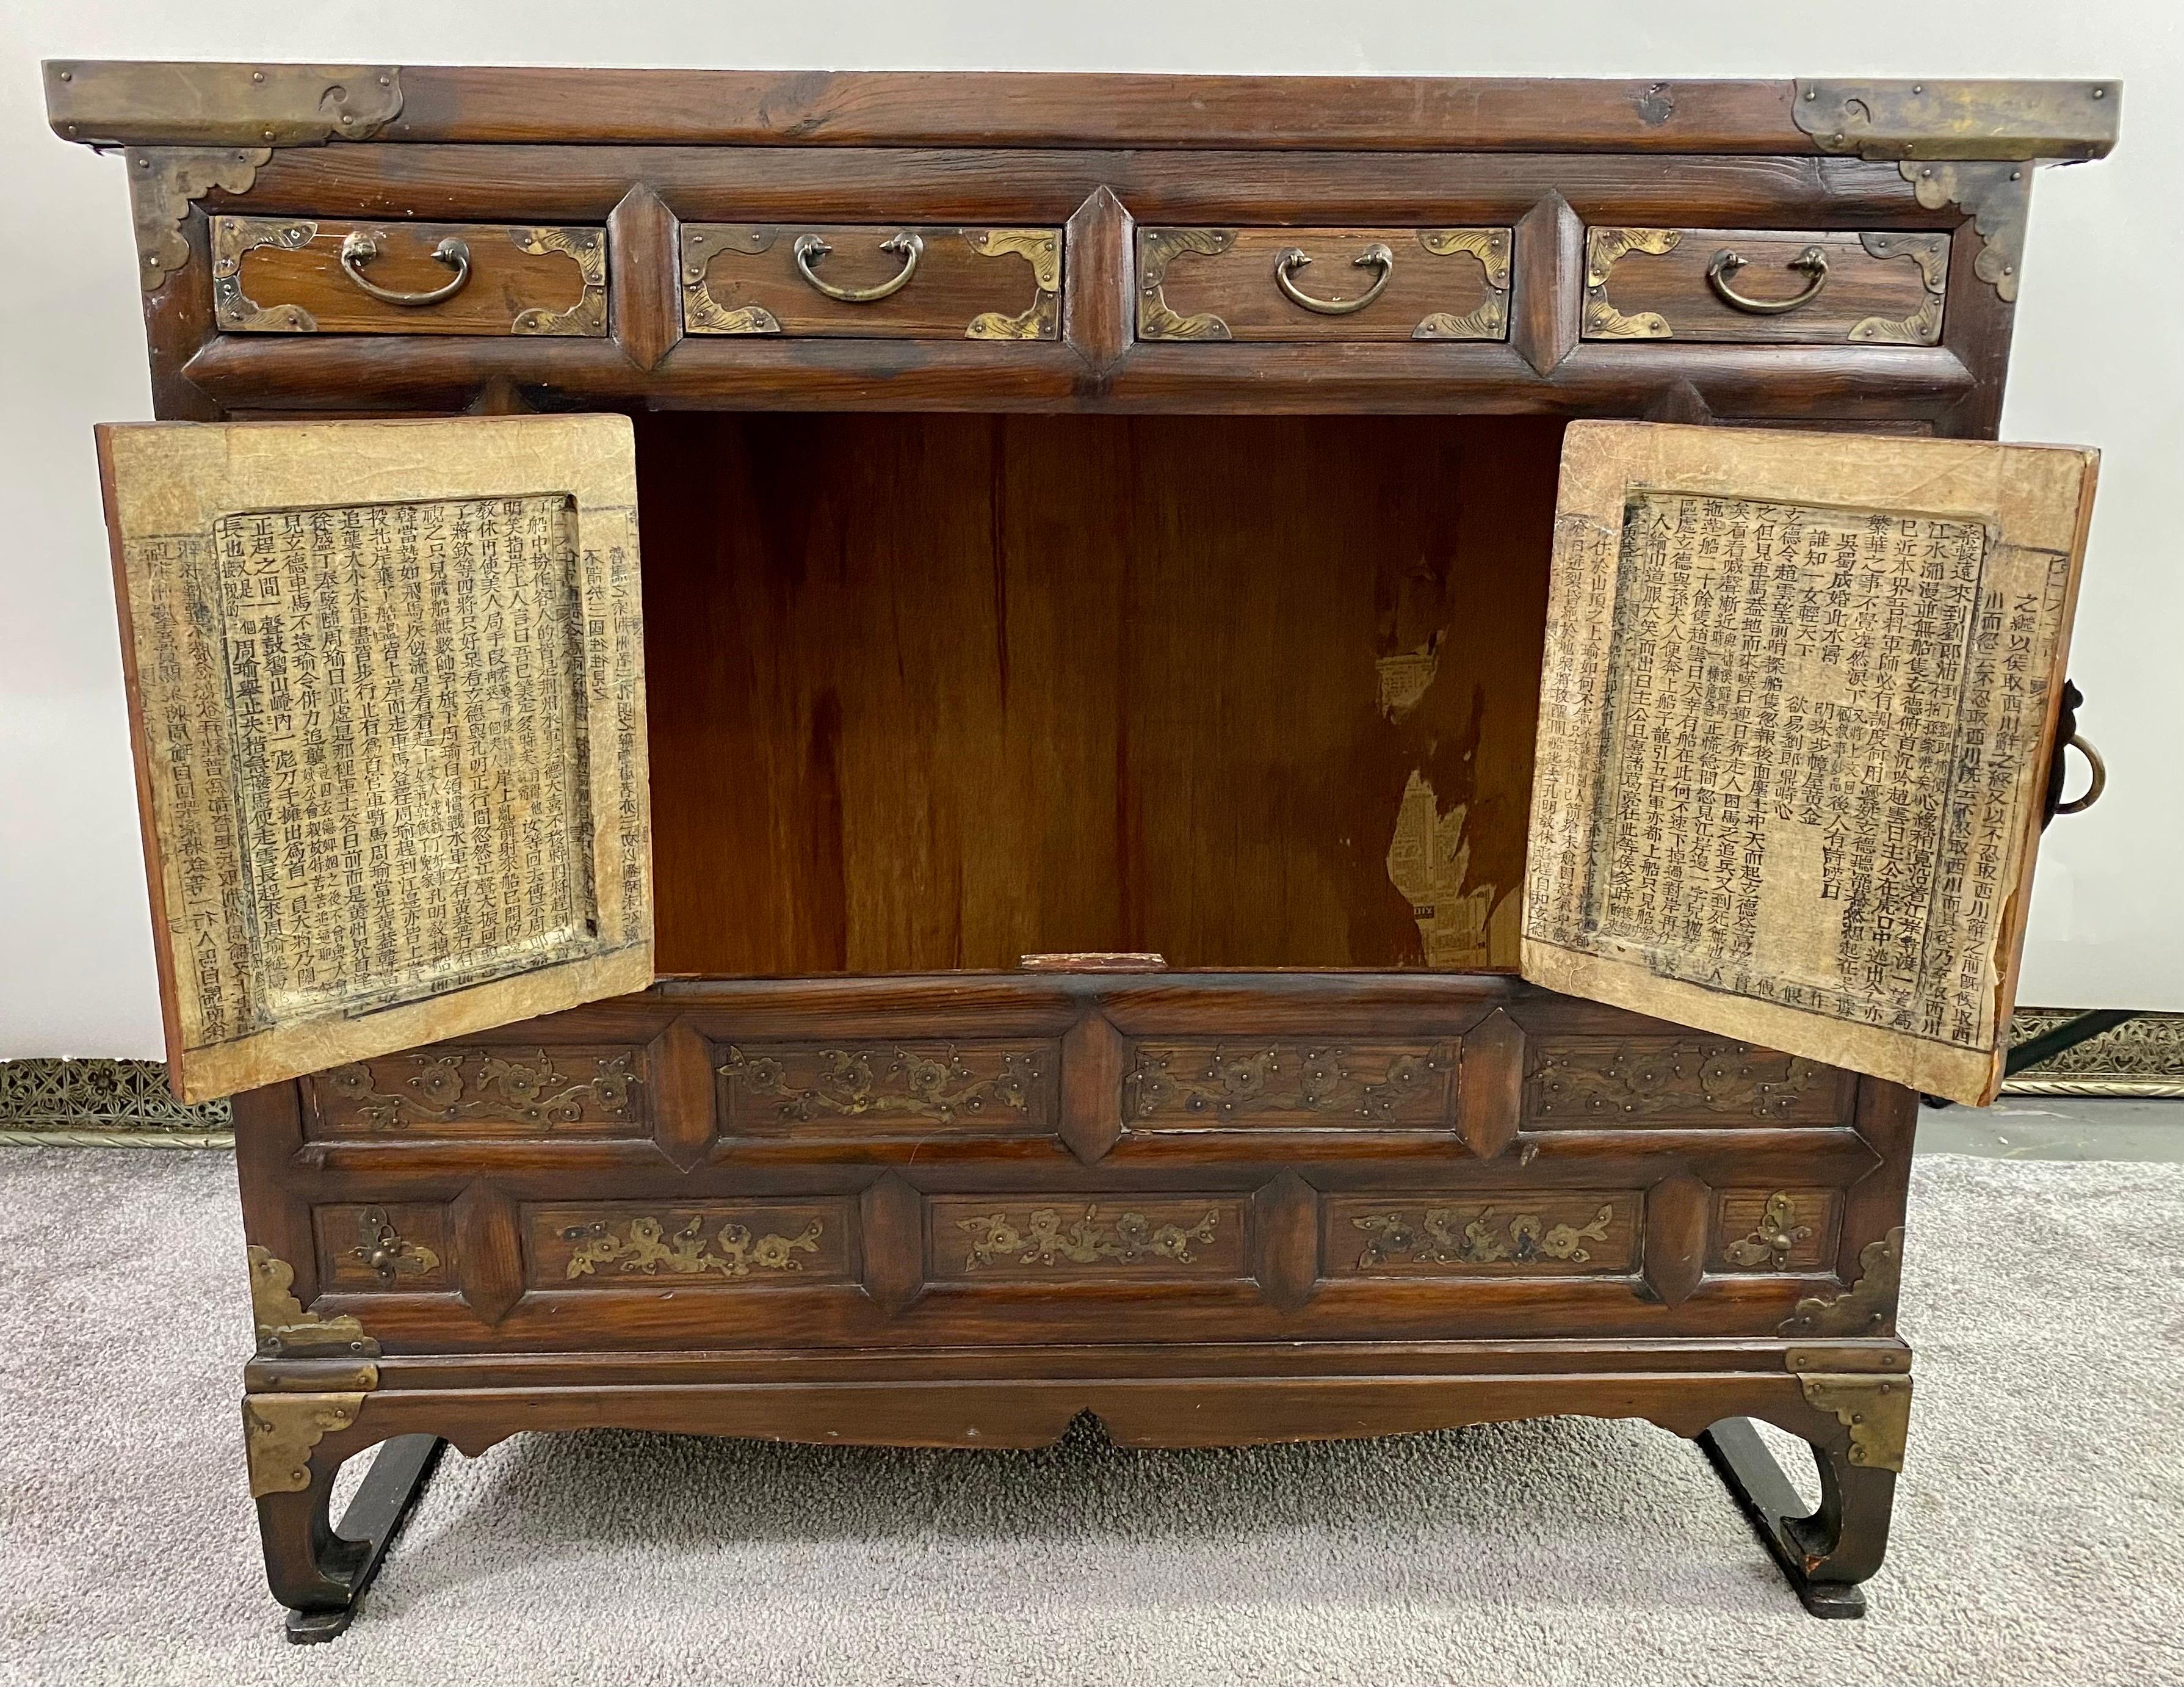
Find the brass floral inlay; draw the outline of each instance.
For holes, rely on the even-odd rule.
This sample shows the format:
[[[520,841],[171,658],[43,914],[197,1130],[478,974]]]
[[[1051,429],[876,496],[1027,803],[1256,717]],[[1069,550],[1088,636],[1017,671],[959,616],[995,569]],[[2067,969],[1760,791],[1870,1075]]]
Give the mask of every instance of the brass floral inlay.
[[[1127,1080],[1133,1116],[1145,1120],[1178,1105],[1184,1113],[1230,1118],[1242,1113],[1295,1111],[1346,1115],[1375,1120],[1392,1120],[1407,1101],[1455,1067],[1453,1046],[1439,1043],[1422,1053],[1407,1053],[1390,1057],[1381,1077],[1368,1080],[1351,1070],[1348,1052],[1338,1047],[1273,1045],[1235,1054],[1217,1045],[1201,1066],[1176,1070],[1177,1057],[1142,1050]]]
[[[370,1206],[359,1212],[359,1243],[348,1250],[349,1256],[374,1273],[384,1283],[391,1286],[398,1277],[428,1275],[439,1268],[440,1260],[435,1250],[403,1237],[385,1206]]]
[[[1680,244],[1681,231],[1672,229],[1593,227],[1586,231],[1585,299],[1583,328],[1586,337],[1603,338],[1650,338],[1671,337],[1671,327],[1663,316],[1649,310],[1625,316],[1608,302],[1604,293],[1611,270],[1620,259],[1633,251],[1654,255],[1665,254]]]
[[[755,1237],[749,1226],[730,1221],[709,1239],[705,1234],[708,1219],[695,1214],[682,1227],[669,1235],[661,1219],[648,1216],[630,1220],[624,1227],[601,1221],[564,1228],[561,1237],[577,1245],[565,1272],[569,1278],[592,1276],[598,1267],[610,1265],[621,1271],[654,1276],[663,1271],[677,1275],[744,1278],[755,1272],[783,1273],[803,1270],[798,1254],[816,1254],[824,1227],[822,1221],[814,1220],[794,1237],[772,1232]]]
[[[1585,1242],[1607,1240],[1614,1218],[1613,1206],[1604,1204],[1591,1222],[1581,1226],[1560,1221],[1550,1226],[1538,1212],[1499,1215],[1490,1207],[1458,1226],[1463,1209],[1450,1207],[1426,1209],[1419,1220],[1399,1211],[1353,1218],[1351,1224],[1370,1237],[1357,1260],[1357,1269],[1366,1270],[1392,1262],[1472,1265],[1530,1262],[1541,1260],[1583,1264],[1593,1257]]]
[[[635,1078],[627,1053],[595,1059],[596,1074],[579,1081],[559,1071],[543,1047],[532,1061],[485,1054],[474,1080],[465,1076],[464,1062],[480,1058],[477,1049],[410,1056],[418,1070],[395,1094],[377,1091],[370,1066],[362,1062],[332,1070],[320,1079],[334,1096],[354,1104],[356,1119],[370,1130],[384,1130],[422,1122],[449,1122],[465,1119],[510,1120],[540,1127],[582,1122],[589,1109],[607,1120],[628,1119]]]
[[[1139,278],[1138,333],[1140,339],[1196,341],[1229,340],[1232,333],[1223,318],[1211,312],[1182,316],[1164,299],[1163,285],[1169,264],[1179,254],[1217,255],[1228,250],[1235,240],[1235,231],[1208,228],[1167,228],[1142,231],[1139,239]]]
[[[1786,1265],[1790,1254],[1798,1245],[1814,1237],[1814,1226],[1798,1223],[1795,1201],[1787,1192],[1776,1191],[1768,1198],[1760,1219],[1750,1234],[1724,1245],[1724,1258],[1733,1265],[1752,1270],[1780,1270]]]
[[[953,1124],[959,1118],[997,1110],[1028,1117],[1034,1090],[1047,1075],[1044,1062],[1034,1053],[1003,1053],[998,1073],[983,1076],[950,1045],[937,1058],[900,1047],[887,1049],[832,1048],[816,1051],[817,1072],[807,1084],[793,1081],[783,1057],[772,1054],[752,1054],[732,1046],[728,1061],[717,1069],[751,1093],[776,1100],[777,1117],[785,1121],[897,1113]]]
[[[1082,1216],[1065,1218],[1058,1209],[1037,1209],[1019,1223],[1002,1211],[958,1220],[958,1227],[971,1235],[966,1270],[1010,1262],[1051,1267],[1109,1262],[1128,1265],[1159,1259],[1189,1263],[1196,1257],[1193,1246],[1209,1246],[1215,1242],[1219,1211],[1210,1209],[1195,1225],[1156,1224],[1142,1212],[1127,1210],[1107,1218],[1096,1204],[1086,1206]]]
[[[1648,1115],[1680,1107],[1696,1106],[1714,1113],[1745,1112],[1759,1118],[1785,1118],[1827,1069],[1800,1057],[1788,1057],[1780,1078],[1763,1077],[1752,1060],[1753,1051],[1741,1044],[1679,1042],[1663,1047],[1618,1046],[1607,1067],[1589,1064],[1569,1053],[1548,1053],[1537,1071],[1540,1113]]]

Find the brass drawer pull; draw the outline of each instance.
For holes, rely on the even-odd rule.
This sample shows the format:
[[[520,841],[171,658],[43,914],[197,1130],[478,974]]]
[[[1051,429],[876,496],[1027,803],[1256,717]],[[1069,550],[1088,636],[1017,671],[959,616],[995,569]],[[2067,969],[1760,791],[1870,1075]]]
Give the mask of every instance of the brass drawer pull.
[[[451,299],[466,285],[471,275],[471,255],[466,242],[454,237],[444,237],[430,254],[435,260],[455,270],[453,277],[441,287],[426,292],[404,292],[382,288],[362,274],[364,266],[380,256],[379,244],[372,236],[359,229],[349,233],[343,241],[339,254],[339,265],[347,277],[368,295],[384,303],[405,307],[430,306]]]
[[[906,286],[915,274],[925,247],[920,235],[905,230],[880,244],[880,251],[901,254],[902,265],[899,272],[887,282],[870,288],[840,288],[822,280],[811,265],[816,260],[827,256],[833,249],[817,234],[807,234],[799,237],[793,248],[794,264],[805,280],[824,296],[843,303],[864,304],[884,300]]]
[[[1783,299],[1758,299],[1738,293],[1731,284],[1731,277],[1747,262],[1731,249],[1716,254],[1707,271],[1708,280],[1719,297],[1733,309],[1749,314],[1771,316],[1790,313],[1811,303],[1820,295],[1828,277],[1828,265],[1825,251],[1819,245],[1808,246],[1786,266],[1810,278],[1802,292]]]
[[[2059,815],[2075,814],[2090,808],[2099,798],[2104,790],[2107,775],[2103,759],[2092,745],[2075,730],[2064,740],[2064,748],[2076,748],[2086,761],[2091,780],[2082,795],[2067,802],[2059,802],[2053,812]]]
[[[1301,248],[1285,248],[1276,255],[1274,277],[1282,293],[1294,303],[1317,314],[1334,316],[1348,315],[1366,308],[1383,292],[1392,275],[1393,253],[1387,244],[1377,242],[1368,246],[1352,263],[1357,267],[1378,267],[1379,273],[1369,288],[1357,299],[1346,301],[1323,300],[1306,293],[1295,286],[1291,277],[1294,271],[1313,261]]]

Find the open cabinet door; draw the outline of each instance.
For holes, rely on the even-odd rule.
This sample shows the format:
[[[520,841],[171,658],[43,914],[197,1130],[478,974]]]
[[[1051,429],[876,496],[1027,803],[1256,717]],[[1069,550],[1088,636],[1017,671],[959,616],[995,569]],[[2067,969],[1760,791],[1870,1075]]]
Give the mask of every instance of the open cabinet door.
[[[1579,421],[1567,430],[1558,502],[1522,932],[1523,975],[1547,986],[1983,1104],[1999,1084],[2098,456],[2089,450],[1961,442]]]
[[[649,824],[632,433],[619,416],[101,427],[98,444],[114,569],[170,1079],[183,1100],[198,1101],[646,986],[654,976]]]

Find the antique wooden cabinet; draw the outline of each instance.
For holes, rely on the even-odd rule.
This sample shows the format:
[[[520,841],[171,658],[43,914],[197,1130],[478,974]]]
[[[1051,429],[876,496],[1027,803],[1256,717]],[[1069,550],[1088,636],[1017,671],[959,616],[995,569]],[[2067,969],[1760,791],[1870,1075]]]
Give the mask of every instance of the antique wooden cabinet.
[[[2091,468],[2073,453],[2043,598],[1967,585],[1960,638],[1899,605],[1792,586],[1804,542],[1954,587],[1943,533],[1830,494],[1829,473],[1986,463],[1930,443],[1993,436],[2034,164],[2100,156],[2114,137],[2114,84],[1446,81],[53,64],[47,88],[58,134],[118,151],[131,181],[157,415],[275,427],[113,432],[103,440],[174,1064],[192,1094],[235,1089],[257,1332],[243,1413],[270,1581],[299,1638],[337,1633],[443,1438],[473,1453],[516,1431],[601,1426],[973,1448],[1045,1444],[1087,1411],[1132,1446],[1361,1436],[1562,1412],[1642,1417],[1704,1443],[1811,1610],[1848,1616],[1881,1558],[1912,1387],[1894,1317],[1915,1094],[1919,1072],[1776,992],[1773,1019],[1717,1014],[1741,986],[1691,974],[1664,1018],[1531,985],[1557,805],[1596,808],[1586,673],[1565,657],[1586,609],[1573,484],[1641,445],[1654,468],[1602,481],[1610,528],[1667,474],[1748,465],[1773,490],[1680,491],[1687,546],[1597,589],[1705,579],[1719,627],[1641,608],[1618,635],[1724,653],[1653,764],[1652,825],[1602,893],[1719,869],[1719,926],[1746,942],[1789,857],[1706,860],[1691,840],[1753,766],[1802,779],[1825,901],[1843,858],[1853,922],[1916,846],[1976,818],[1964,768],[1986,759],[1997,841],[1933,894],[1988,921],[1964,1092],[1989,1081],[2044,787],[2064,720],[2060,668]],[[1764,558],[1786,519],[1782,596],[1751,569],[1749,651],[1773,628],[1834,670],[2008,673],[2010,736],[1914,742],[1854,779],[1852,706],[1741,695],[1723,545]],[[1825,1497],[1808,1517],[1747,1419],[1810,1442]],[[1864,1027],[1943,1026],[1943,986],[1922,973]],[[340,1533],[327,1517],[337,1466],[385,1442]],[[1576,417],[1742,427],[1582,433]],[[1675,936],[1710,941],[1695,892]],[[336,418],[506,418],[370,427]]]

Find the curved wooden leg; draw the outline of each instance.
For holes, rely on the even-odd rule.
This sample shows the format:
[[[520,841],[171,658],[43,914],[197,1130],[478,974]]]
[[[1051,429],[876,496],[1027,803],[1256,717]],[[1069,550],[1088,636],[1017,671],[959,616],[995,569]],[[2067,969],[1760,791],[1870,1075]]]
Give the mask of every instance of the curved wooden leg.
[[[330,1501],[341,1459],[312,1460],[307,1487],[261,1494],[256,1501],[269,1584],[276,1599],[290,1608],[286,1633],[292,1642],[309,1643],[332,1640],[345,1630],[396,1533],[428,1479],[446,1444],[436,1436],[413,1433],[382,1443],[337,1528],[330,1517]]]
[[[1897,1473],[1893,1470],[1852,1463],[1848,1449],[1809,1442],[1819,1469],[1822,1493],[1819,1507],[1809,1512],[1749,1418],[1722,1419],[1698,1438],[1702,1446],[1811,1615],[1847,1619],[1865,1615],[1864,1596],[1857,1584],[1873,1574],[1884,1561]]]

